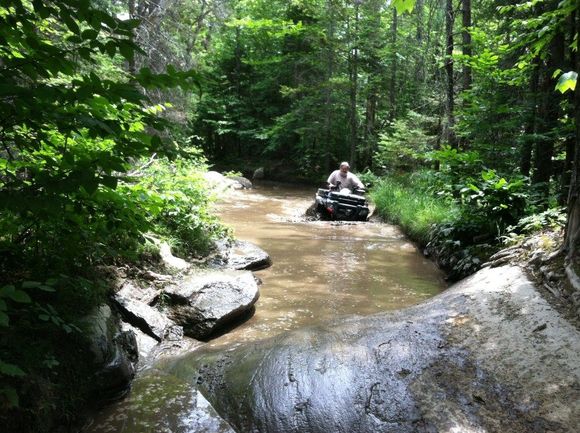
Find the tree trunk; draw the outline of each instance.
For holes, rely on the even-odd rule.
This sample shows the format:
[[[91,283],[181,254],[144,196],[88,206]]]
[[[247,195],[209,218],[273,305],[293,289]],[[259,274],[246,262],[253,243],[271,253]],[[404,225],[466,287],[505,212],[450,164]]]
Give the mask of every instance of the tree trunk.
[[[471,17],[471,0],[462,0],[462,22],[463,26],[462,33],[462,51],[464,56],[471,56],[472,54],[471,28],[472,24]],[[464,65],[463,70],[463,90],[471,88],[472,77],[472,73],[470,65]]]
[[[358,127],[357,114],[357,102],[358,80],[358,34],[359,12],[359,1],[355,0],[355,15],[354,30],[351,36],[353,44],[350,54],[350,117],[350,164],[353,170],[356,170],[357,160],[356,156],[357,146],[357,131]]]
[[[417,47],[421,47],[423,45],[424,37],[424,0],[416,0],[415,11],[417,17],[416,30],[416,37]],[[425,62],[424,53],[418,49],[417,51],[415,78],[418,83],[422,83],[425,79]]]
[[[554,81],[551,75],[555,69],[563,67],[565,50],[564,47],[564,36],[562,32],[558,32],[554,37],[550,45],[549,57],[543,66],[541,71],[540,86],[540,99],[538,107],[538,131],[541,138],[536,141],[534,152],[534,168],[532,176],[532,182],[537,188],[543,200],[545,206],[547,206],[550,190],[549,185],[553,172],[553,167],[552,160],[554,153],[554,142],[553,133],[558,124],[559,106],[560,99],[554,89]]]
[[[241,30],[239,26],[237,26],[235,32],[235,72],[234,70],[235,77],[235,81],[237,104],[240,104],[242,99],[241,90],[241,79],[242,57],[242,49],[240,40],[241,34]],[[233,115],[235,116],[235,121],[236,131],[235,136],[237,152],[237,155],[241,157],[242,155],[242,146],[240,132],[241,126],[240,111],[238,106],[237,112]]]
[[[575,146],[573,168],[568,199],[568,218],[565,232],[564,249],[566,252],[566,261],[569,278],[573,280],[576,275],[574,268],[575,262],[577,257],[578,245],[580,241],[580,202],[579,198],[580,186],[580,160],[578,157],[580,154],[580,86],[577,86],[574,92],[575,132]],[[580,34],[580,14],[576,14],[576,23],[575,34]],[[575,70],[580,72],[580,56],[577,55],[575,59]],[[576,0],[576,10],[580,10],[580,0]]]
[[[397,72],[397,24],[398,18],[397,9],[393,7],[393,18],[391,30],[392,40],[392,51],[393,49],[392,58],[391,70],[390,85],[389,93],[390,103],[390,115],[389,117],[392,122],[396,117],[396,104],[397,100],[396,96],[397,82],[396,84]]]
[[[446,108],[447,120],[446,131],[445,135],[448,143],[451,147],[456,147],[456,141],[454,131],[454,67],[453,56],[454,42],[453,33],[455,13],[453,6],[453,0],[446,0],[446,11],[445,16],[446,20],[446,48],[445,69],[447,76],[447,87],[446,91],[447,101]]]
[[[327,56],[325,92],[325,123],[326,149],[324,161],[324,165],[325,171],[330,170],[331,166],[331,152],[330,152],[333,141],[332,136],[333,122],[332,89],[330,84],[334,75],[335,63],[334,38],[335,38],[335,21],[333,0],[327,0],[327,17],[328,21],[327,30],[327,38],[329,42],[329,46],[327,48]]]
[[[529,113],[525,128],[524,135],[525,140],[522,145],[520,161],[520,171],[522,175],[529,176],[531,171],[533,144],[534,138],[537,131],[536,118],[537,120],[537,106],[539,77],[539,67],[540,67],[538,59],[535,59],[533,63],[534,65],[530,80],[530,94],[531,102],[529,105]]]
[[[135,0],[129,0],[128,2],[129,18],[134,19],[138,18],[136,14],[136,5]],[[134,56],[128,60],[128,67],[129,71],[132,75],[136,73],[136,65],[135,58]],[[135,36],[135,31],[137,30],[133,29],[131,39],[134,40]]]
[[[564,206],[567,202],[568,194],[570,187],[570,183],[572,172],[575,153],[575,144],[576,136],[572,135],[567,138],[565,143],[566,149],[566,158],[562,169],[560,193],[559,198],[559,205]],[[568,48],[568,56],[565,71],[576,70],[576,52],[573,46],[575,38],[576,11],[572,11],[569,18],[567,34],[568,38],[565,43]],[[575,93],[573,92],[568,95],[569,106],[574,108],[574,101]]]

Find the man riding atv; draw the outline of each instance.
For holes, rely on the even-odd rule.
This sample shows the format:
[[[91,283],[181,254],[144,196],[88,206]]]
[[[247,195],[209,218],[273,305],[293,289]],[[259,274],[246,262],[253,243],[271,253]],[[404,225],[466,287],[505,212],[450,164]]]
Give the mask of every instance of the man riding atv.
[[[350,192],[360,191],[364,191],[364,186],[357,176],[349,172],[350,168],[349,163],[345,161],[341,163],[339,169],[332,172],[329,177],[327,181],[330,190],[334,190],[338,188],[342,189],[346,188],[350,190]]]
[[[315,199],[314,209],[322,219],[329,220],[366,221],[369,215],[368,203],[364,195],[364,186],[357,176],[349,172],[349,166],[348,162],[342,162],[339,169],[333,172],[328,179],[329,189],[318,189]]]

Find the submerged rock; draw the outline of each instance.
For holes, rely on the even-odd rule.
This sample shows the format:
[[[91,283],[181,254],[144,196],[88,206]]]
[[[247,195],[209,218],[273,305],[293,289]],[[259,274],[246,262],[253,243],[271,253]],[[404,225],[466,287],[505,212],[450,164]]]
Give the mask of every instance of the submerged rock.
[[[483,270],[426,303],[405,310],[366,317],[352,317],[324,325],[289,332],[265,341],[243,345],[226,351],[199,353],[187,362],[197,364],[197,381],[202,391],[216,409],[238,432],[346,432],[350,433],[391,432],[403,433],[432,432],[575,432],[580,422],[580,332],[561,317],[538,293],[519,268],[507,267]]]
[[[258,284],[251,272],[231,270],[224,271],[198,270],[177,283],[165,288],[164,292],[168,297],[168,314],[175,322],[183,327],[186,335],[200,339],[204,339],[231,322],[250,312],[259,296]]]
[[[132,392],[122,401],[102,409],[101,413],[90,418],[82,430],[83,433],[159,433],[163,432],[180,433],[235,433],[233,429],[219,416],[208,401],[196,390],[191,388],[191,384],[170,375],[165,375],[157,369],[147,369],[134,382]]]

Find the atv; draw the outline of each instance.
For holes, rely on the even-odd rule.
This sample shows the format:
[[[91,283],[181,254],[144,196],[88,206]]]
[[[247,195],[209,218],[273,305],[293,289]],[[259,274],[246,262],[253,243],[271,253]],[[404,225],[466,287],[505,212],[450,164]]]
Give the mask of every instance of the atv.
[[[315,204],[316,212],[320,215],[321,219],[330,220],[361,221],[366,221],[369,215],[369,211],[368,202],[364,196],[364,190],[358,190],[352,191],[346,188],[341,189],[339,184],[336,188],[330,189],[319,188],[315,198]]]

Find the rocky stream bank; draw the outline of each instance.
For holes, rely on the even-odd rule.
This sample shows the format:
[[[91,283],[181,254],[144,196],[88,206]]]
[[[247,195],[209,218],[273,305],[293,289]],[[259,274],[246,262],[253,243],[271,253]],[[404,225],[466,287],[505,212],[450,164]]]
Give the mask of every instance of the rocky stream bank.
[[[248,261],[267,265],[266,253],[247,243],[232,244],[206,260],[203,272],[164,251],[164,261],[177,271],[174,275],[143,273],[138,278],[120,274],[115,302],[125,322],[124,345],[134,334],[138,341],[128,365],[135,366],[136,352],[140,352],[140,367],[167,354],[182,354],[164,361],[163,371],[145,368],[125,404],[111,410],[106,420],[86,426],[85,432],[121,431],[125,433],[163,431],[175,433],[206,432],[361,432],[454,432],[574,433],[580,423],[580,333],[570,295],[561,283],[561,269],[539,248],[545,239],[536,238],[496,254],[483,269],[427,301],[410,308],[367,316],[348,316],[326,323],[285,332],[268,339],[227,348],[201,348],[188,352],[230,322],[251,314],[259,286],[249,271],[240,271]],[[222,292],[241,297],[222,311],[223,322],[215,315],[203,319],[197,314]]]

